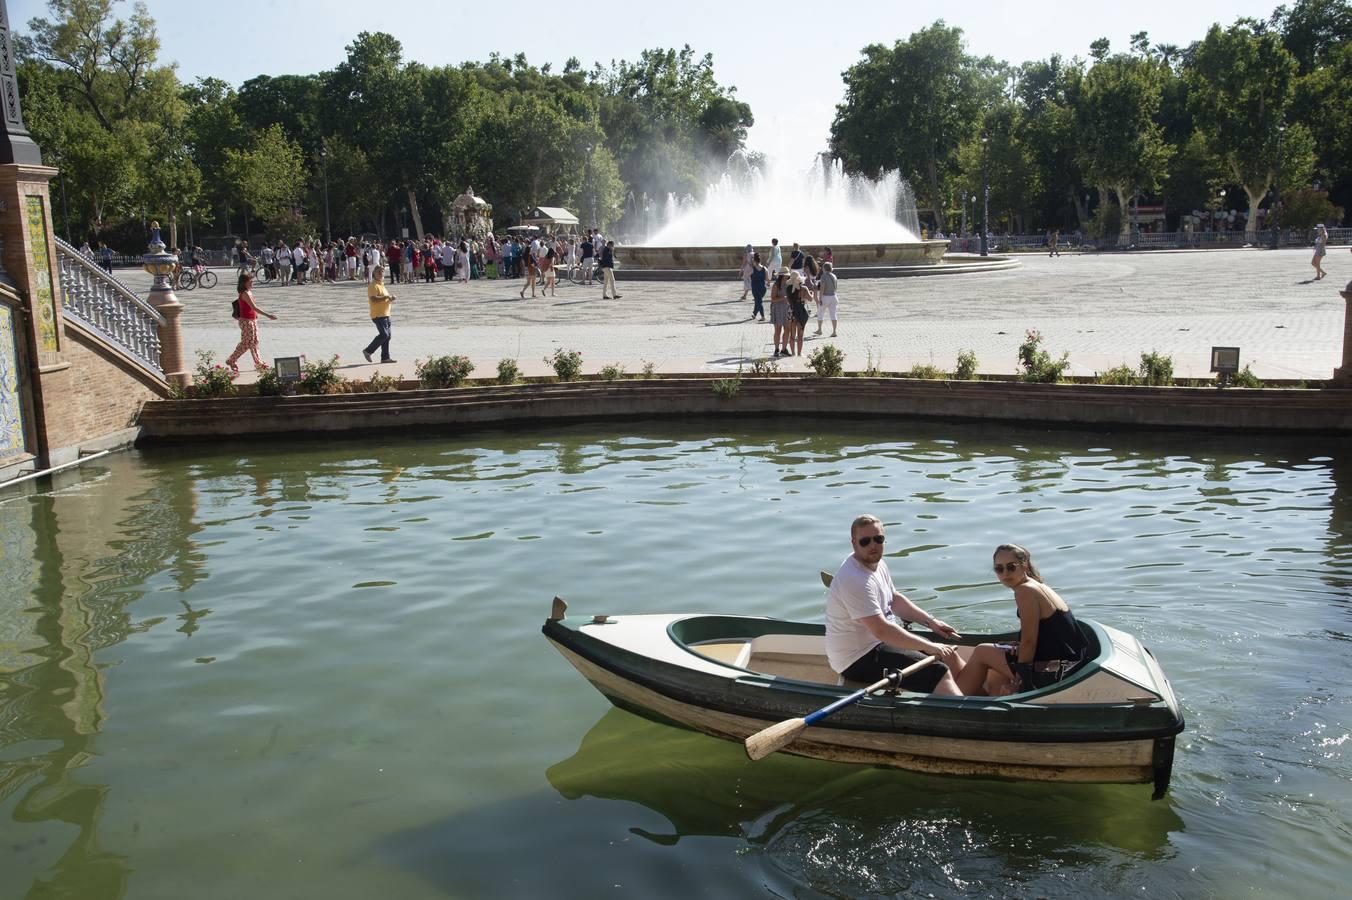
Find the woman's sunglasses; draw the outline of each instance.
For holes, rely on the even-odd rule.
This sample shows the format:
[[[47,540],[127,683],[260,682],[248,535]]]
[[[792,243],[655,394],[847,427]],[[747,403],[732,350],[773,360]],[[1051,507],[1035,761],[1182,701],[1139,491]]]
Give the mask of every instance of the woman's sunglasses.
[[[885,543],[885,535],[878,535],[874,536],[864,536],[857,539],[860,546],[866,547],[875,542],[880,546]]]
[[[1004,574],[1006,572],[1012,573],[1018,570],[1020,563],[1014,562],[1006,565],[998,564],[999,563],[993,565],[993,571],[998,575]]]

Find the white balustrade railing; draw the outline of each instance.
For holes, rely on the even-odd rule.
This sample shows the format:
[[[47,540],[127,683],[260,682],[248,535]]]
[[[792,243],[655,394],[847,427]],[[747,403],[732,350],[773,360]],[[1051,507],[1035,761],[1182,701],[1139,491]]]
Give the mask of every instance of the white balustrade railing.
[[[71,245],[56,238],[63,312],[154,372],[163,374],[159,328],[166,321],[161,314],[118,279],[105,271]]]

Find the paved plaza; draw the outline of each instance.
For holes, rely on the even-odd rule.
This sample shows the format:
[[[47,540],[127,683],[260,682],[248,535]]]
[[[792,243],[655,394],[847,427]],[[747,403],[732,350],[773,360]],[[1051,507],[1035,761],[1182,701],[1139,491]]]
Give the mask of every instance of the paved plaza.
[[[956,276],[856,280],[840,279],[840,337],[847,370],[862,369],[871,356],[886,371],[903,371],[924,362],[949,371],[961,350],[974,349],[982,373],[1014,373],[1017,349],[1027,329],[1038,328],[1053,356],[1069,350],[1073,374],[1092,374],[1123,363],[1135,367],[1142,352],[1154,350],[1173,356],[1176,376],[1207,378],[1210,346],[1236,345],[1259,378],[1326,379],[1340,362],[1344,304],[1338,293],[1352,275],[1352,253],[1336,247],[1325,260],[1329,278],[1314,283],[1309,250],[1228,250],[1021,257],[1020,269]],[[553,374],[543,358],[557,347],[582,351],[586,374],[612,363],[636,373],[649,361],[659,373],[721,372],[772,352],[772,325],[748,321],[752,302],[740,300],[740,282],[628,282],[619,271],[620,299],[602,301],[600,288],[561,284],[555,296],[520,300],[521,280],[395,285],[393,365],[366,364],[359,353],[372,336],[363,283],[256,288],[258,303],[279,321],[260,320],[261,345],[264,358],[302,354],[313,358],[339,354],[345,378],[365,378],[375,371],[413,378],[415,360],[443,354],[464,354],[475,363],[475,376],[492,376],[500,359],[513,356],[527,375]],[[237,343],[238,330],[230,315],[234,272],[222,268],[217,288],[180,293],[188,350],[212,350],[221,361]],[[806,371],[806,354],[830,337],[815,337],[811,321],[803,357],[780,361],[781,372]],[[120,269],[117,274],[144,296],[151,282],[144,273]],[[245,358],[243,381],[253,379]]]

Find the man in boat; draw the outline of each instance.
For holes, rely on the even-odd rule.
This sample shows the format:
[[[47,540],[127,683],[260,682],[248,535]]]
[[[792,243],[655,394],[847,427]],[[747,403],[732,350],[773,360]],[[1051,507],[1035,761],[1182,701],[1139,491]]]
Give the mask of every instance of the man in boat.
[[[938,661],[907,676],[901,683],[906,690],[961,697],[955,678],[964,665],[952,644],[939,644],[905,630],[897,621],[924,623],[933,633],[952,639],[960,636],[951,626],[928,615],[895,588],[883,557],[885,534],[883,523],[873,515],[860,515],[851,525],[852,554],[843,561],[830,586],[826,612],[826,649],[831,668],[849,681],[872,683],[881,679],[885,668],[900,670],[933,654]]]

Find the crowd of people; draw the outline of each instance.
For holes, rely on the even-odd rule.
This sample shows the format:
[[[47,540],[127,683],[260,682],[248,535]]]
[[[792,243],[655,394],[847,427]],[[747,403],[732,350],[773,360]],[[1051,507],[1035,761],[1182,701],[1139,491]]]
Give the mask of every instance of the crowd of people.
[[[823,335],[823,321],[829,317],[832,327],[831,338],[838,335],[838,279],[835,274],[831,247],[826,247],[818,257],[806,252],[795,241],[787,266],[783,261],[782,249],[777,238],[771,240],[768,266],[751,244],[746,245],[741,272],[743,283],[742,301],[751,293],[753,299],[751,320],[767,321],[763,302],[768,289],[770,297],[770,320],[774,329],[774,357],[802,355],[806,324],[812,317],[807,304],[814,304],[817,323],[815,335]]]

